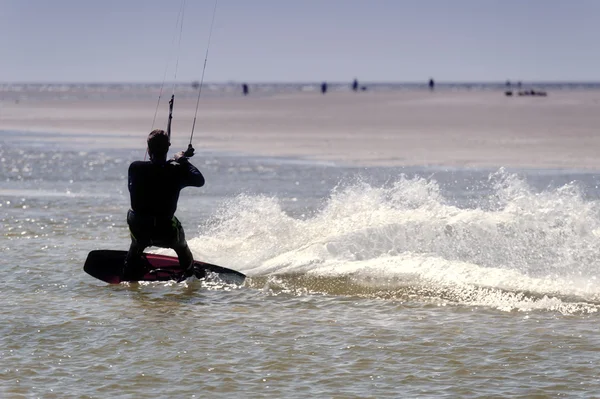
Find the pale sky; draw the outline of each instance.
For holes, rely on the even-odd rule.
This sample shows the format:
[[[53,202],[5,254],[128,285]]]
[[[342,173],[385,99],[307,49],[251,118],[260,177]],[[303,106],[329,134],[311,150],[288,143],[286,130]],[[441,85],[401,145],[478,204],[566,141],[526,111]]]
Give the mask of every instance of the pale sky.
[[[370,82],[422,82],[433,76],[438,82],[517,81],[600,81],[600,0],[219,0],[205,77],[205,82],[278,82],[349,81],[355,77]],[[176,61],[179,53],[179,66],[176,80],[182,83],[200,79],[206,51],[214,0],[186,0],[181,50],[178,51],[177,17],[182,0],[0,0],[0,82],[161,82],[168,67],[167,81],[173,81]]]

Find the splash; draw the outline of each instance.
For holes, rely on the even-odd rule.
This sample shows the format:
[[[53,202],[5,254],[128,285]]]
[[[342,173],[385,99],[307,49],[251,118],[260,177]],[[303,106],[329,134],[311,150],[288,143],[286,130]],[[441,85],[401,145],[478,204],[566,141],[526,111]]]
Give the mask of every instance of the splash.
[[[189,241],[196,255],[237,269],[249,275],[259,285],[281,286],[282,282],[298,287],[300,291],[388,298],[435,298],[460,304],[491,307],[504,310],[556,310],[563,313],[596,312],[600,303],[600,287],[597,280],[597,271],[600,264],[600,218],[598,201],[586,200],[576,182],[539,192],[534,191],[522,177],[501,170],[489,176],[489,184],[492,194],[473,206],[459,208],[443,196],[436,181],[419,177],[409,178],[402,176],[392,183],[377,187],[361,181],[335,188],[319,210],[307,218],[295,218],[286,213],[277,197],[240,195],[227,201],[197,237]]]

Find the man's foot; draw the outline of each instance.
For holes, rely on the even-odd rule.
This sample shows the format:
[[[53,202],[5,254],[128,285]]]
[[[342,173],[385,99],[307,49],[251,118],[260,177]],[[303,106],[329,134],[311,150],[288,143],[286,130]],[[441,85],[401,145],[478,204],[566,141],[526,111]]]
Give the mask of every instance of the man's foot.
[[[195,275],[195,266],[193,262],[192,262],[188,268],[184,271],[178,280],[178,282],[181,282],[194,275]]]

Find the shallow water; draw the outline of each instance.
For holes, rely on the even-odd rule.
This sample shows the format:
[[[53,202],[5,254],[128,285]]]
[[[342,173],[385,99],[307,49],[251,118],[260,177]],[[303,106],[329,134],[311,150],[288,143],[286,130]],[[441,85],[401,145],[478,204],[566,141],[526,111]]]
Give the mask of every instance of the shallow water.
[[[192,160],[205,174],[207,186],[183,190],[178,213],[196,258],[245,272],[249,277],[242,287],[196,281],[108,286],[81,271],[87,253],[94,249],[124,249],[128,248],[126,172],[128,163],[143,156],[143,151],[83,151],[75,146],[33,145],[27,133],[0,133],[0,192],[1,250],[0,397],[106,397],[129,398],[180,397],[387,397],[594,396],[600,390],[597,322],[600,305],[599,264],[600,224],[598,179],[596,174],[554,170],[471,170],[432,168],[359,168],[289,159],[247,157],[201,152]]]

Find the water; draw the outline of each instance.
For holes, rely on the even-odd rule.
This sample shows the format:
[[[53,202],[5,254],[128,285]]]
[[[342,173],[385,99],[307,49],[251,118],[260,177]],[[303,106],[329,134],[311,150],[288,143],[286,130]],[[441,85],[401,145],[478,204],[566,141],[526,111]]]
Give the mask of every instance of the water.
[[[196,258],[245,272],[249,277],[243,287],[197,281],[109,286],[85,274],[81,268],[88,252],[94,249],[124,249],[128,248],[126,175],[128,163],[143,156],[143,150],[87,150],[58,141],[36,145],[33,134],[2,132],[0,139],[0,221],[2,225],[0,281],[0,398],[114,397],[119,398],[194,397],[423,397],[593,397],[600,391],[598,317],[600,306],[600,207],[597,174],[562,170],[475,170],[428,168],[363,168],[293,159],[259,158],[201,152],[192,160],[206,176],[205,188],[183,190],[178,211]]]

